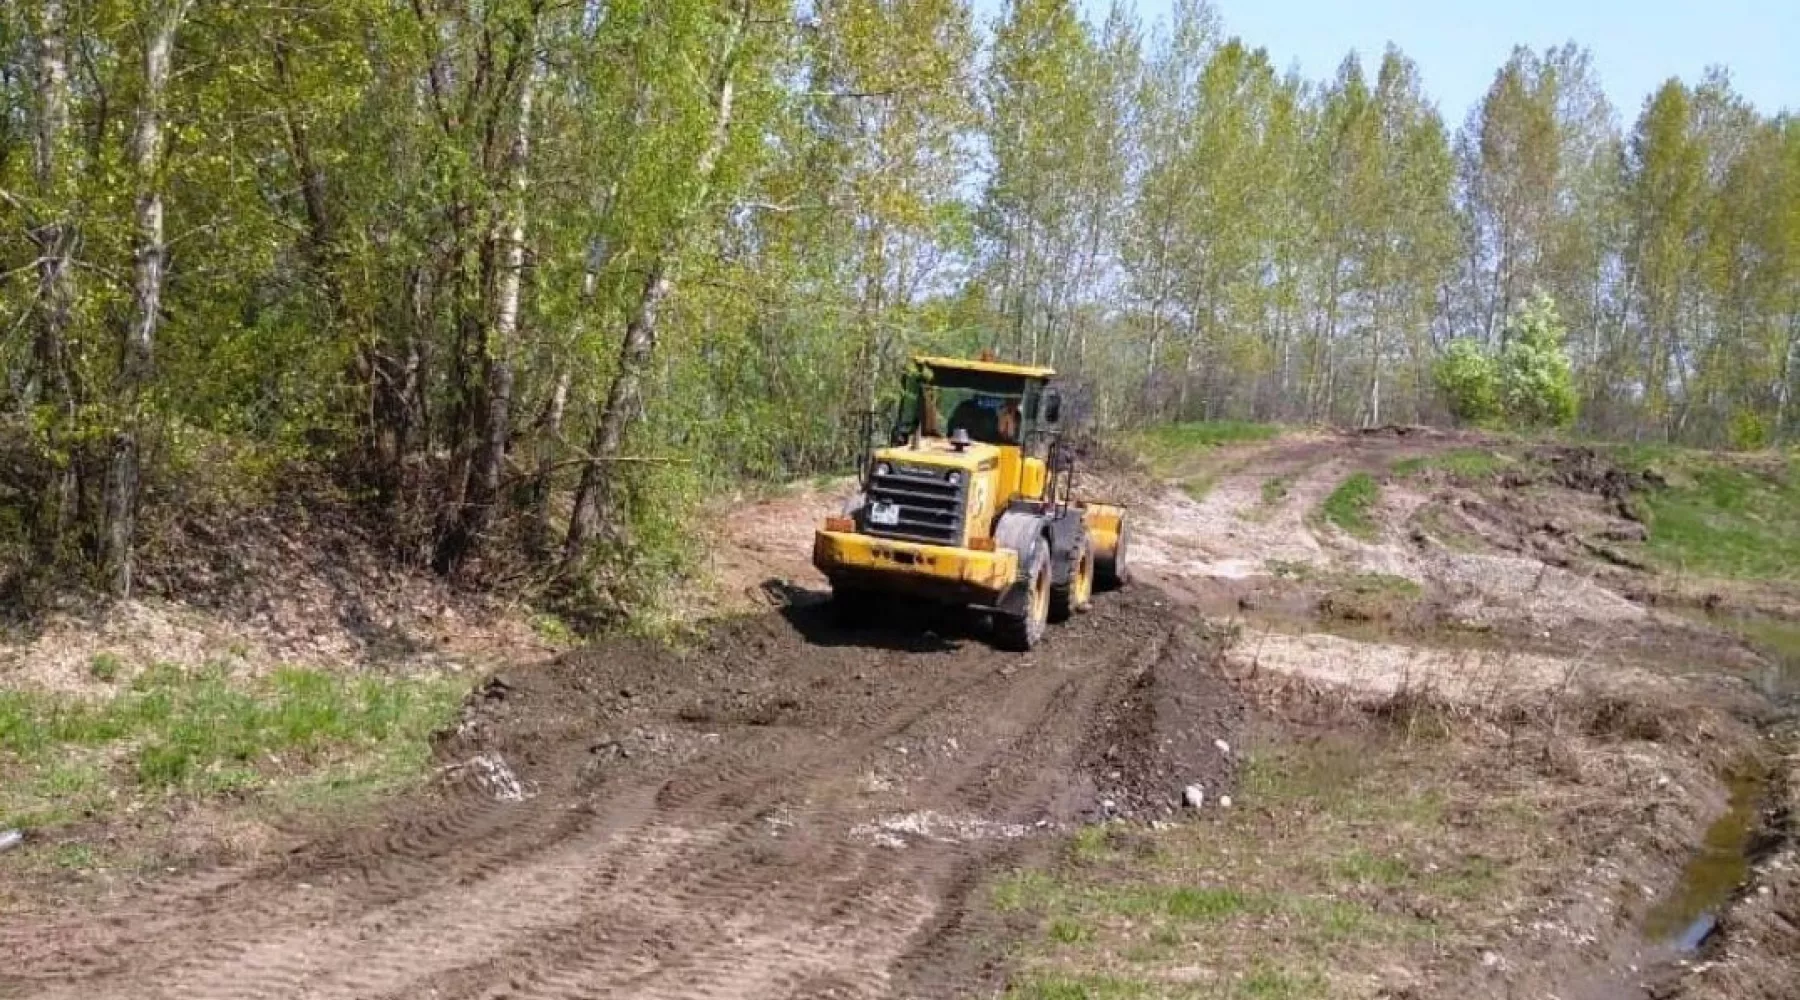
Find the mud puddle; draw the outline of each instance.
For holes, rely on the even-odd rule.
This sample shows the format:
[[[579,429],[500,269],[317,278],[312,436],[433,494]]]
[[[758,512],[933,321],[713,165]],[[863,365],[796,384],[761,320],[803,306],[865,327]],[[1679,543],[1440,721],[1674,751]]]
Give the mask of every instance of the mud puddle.
[[[1727,810],[1710,825],[1701,844],[1683,869],[1678,882],[1646,915],[1641,930],[1649,941],[1684,954],[1698,951],[1718,927],[1718,918],[1749,878],[1751,866],[1760,849],[1769,846],[1761,842],[1763,810],[1772,793],[1770,772],[1760,760],[1748,759],[1739,762],[1727,777],[1729,798]]]

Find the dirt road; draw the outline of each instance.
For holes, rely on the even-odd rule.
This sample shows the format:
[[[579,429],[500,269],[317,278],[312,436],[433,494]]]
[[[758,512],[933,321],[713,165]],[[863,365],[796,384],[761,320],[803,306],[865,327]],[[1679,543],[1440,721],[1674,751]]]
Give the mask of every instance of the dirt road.
[[[168,879],[90,912],[12,914],[0,929],[0,995],[73,998],[682,997],[934,996],[962,992],[981,981],[979,935],[969,935],[967,897],[978,876],[1106,799],[1129,800],[1122,760],[1135,777],[1155,774],[1155,757],[1177,736],[1205,748],[1241,723],[1234,696],[1195,664],[1206,651],[1149,588],[1108,598],[1028,658],[993,652],[952,619],[846,636],[814,606],[729,622],[684,656],[632,645],[575,655],[547,669],[506,674],[483,690],[444,752],[449,760],[479,760],[445,775],[450,787],[318,840],[277,862]],[[1213,751],[1209,774],[1190,767],[1183,780],[1219,780],[1227,766]],[[499,759],[519,780],[518,794],[487,764]]]
[[[1030,656],[996,652],[968,616],[902,617],[852,634],[832,625],[805,553],[810,525],[834,498],[813,488],[738,508],[714,572],[739,612],[682,649],[617,642],[501,673],[475,693],[437,751],[443,770],[433,785],[330,830],[305,829],[288,855],[165,874],[71,907],[42,903],[0,919],[0,998],[238,998],[913,997],[994,995],[1003,986],[1014,920],[985,903],[996,871],[1047,861],[1062,832],[1104,816],[1163,819],[1189,783],[1229,791],[1241,747],[1254,742],[1281,683],[1381,702],[1416,686],[1469,706],[1611,683],[1643,701],[1696,661],[1714,670],[1752,656],[1740,644],[1628,595],[1642,580],[1591,556],[1592,542],[1626,530],[1614,499],[1581,478],[1484,496],[1441,482],[1389,479],[1363,539],[1320,522],[1318,505],[1348,475],[1466,444],[1440,435],[1315,435],[1223,450],[1202,459],[1184,490],[1131,475],[1103,485],[1134,505],[1139,586],[1104,597]],[[1535,895],[1494,902],[1496,921],[1528,901],[1543,916],[1490,932],[1535,959],[1519,976],[1570,996],[1642,996],[1575,987],[1635,982],[1644,885],[1678,868],[1716,795],[1700,763],[1719,743],[1713,721],[1693,744],[1607,743],[1615,733],[1682,729],[1684,715],[1659,713],[1714,690],[1681,678],[1643,719],[1603,699],[1606,717],[1572,724],[1585,758],[1626,762],[1521,776],[1548,788],[1544,802],[1576,802],[1609,773],[1620,789],[1593,801],[1667,807],[1654,853],[1640,845],[1636,815],[1606,813],[1607,835],[1558,860]],[[1445,990],[1408,995],[1514,995],[1483,951],[1434,956]],[[1619,909],[1598,917],[1591,900],[1628,891]],[[1598,806],[1566,807],[1590,831]],[[1509,715],[1515,736],[1535,715]]]

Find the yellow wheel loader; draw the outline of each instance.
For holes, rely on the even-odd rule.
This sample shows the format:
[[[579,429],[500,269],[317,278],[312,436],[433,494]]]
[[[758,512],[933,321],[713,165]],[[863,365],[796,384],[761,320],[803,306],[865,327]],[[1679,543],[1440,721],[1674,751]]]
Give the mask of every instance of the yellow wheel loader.
[[[813,562],[831,581],[833,604],[852,617],[868,613],[877,602],[899,598],[970,606],[991,613],[998,642],[1010,648],[1027,651],[1042,638],[1046,624],[1088,609],[1094,589],[1122,586],[1129,579],[1125,509],[1072,496],[1073,460],[1061,442],[1062,400],[1053,369],[1000,362],[923,356],[914,359],[887,443],[867,455],[859,492],[815,534]]]

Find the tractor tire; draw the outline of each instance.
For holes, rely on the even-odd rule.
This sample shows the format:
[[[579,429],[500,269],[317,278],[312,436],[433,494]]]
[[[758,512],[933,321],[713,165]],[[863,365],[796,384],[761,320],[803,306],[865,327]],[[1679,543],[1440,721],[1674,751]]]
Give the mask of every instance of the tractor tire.
[[[1020,579],[1028,587],[1023,610],[1016,613],[998,612],[993,615],[997,644],[1006,649],[1021,652],[1029,651],[1042,639],[1048,622],[1051,600],[1051,558],[1049,542],[1040,537],[1033,544],[1020,570]]]
[[[1095,560],[1095,582],[1099,588],[1108,591],[1118,589],[1128,584],[1131,578],[1128,560],[1129,530],[1128,522],[1121,519],[1115,547],[1110,556],[1103,556]]]
[[[1067,621],[1073,614],[1090,611],[1096,571],[1090,543],[1084,538],[1068,556],[1070,562],[1065,583],[1052,586],[1050,599],[1049,620],[1053,622]]]

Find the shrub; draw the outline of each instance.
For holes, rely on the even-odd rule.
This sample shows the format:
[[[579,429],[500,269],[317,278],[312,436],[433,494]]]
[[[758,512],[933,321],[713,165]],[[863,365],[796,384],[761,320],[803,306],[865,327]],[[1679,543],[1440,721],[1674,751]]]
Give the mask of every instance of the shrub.
[[[1509,425],[1530,428],[1566,428],[1574,422],[1577,406],[1571,363],[1565,347],[1566,331],[1551,297],[1539,292],[1509,322],[1509,340],[1498,361],[1502,408]]]
[[[1507,345],[1497,356],[1469,337],[1452,340],[1434,369],[1434,381],[1452,414],[1462,421],[1479,425],[1502,425],[1527,429],[1566,428],[1573,423],[1578,405],[1571,366],[1565,345],[1566,331],[1551,298],[1539,292],[1508,321]]]
[[[1477,425],[1494,423],[1500,415],[1499,371],[1494,359],[1472,338],[1458,338],[1452,341],[1436,365],[1433,377],[1451,412],[1458,420]]]

